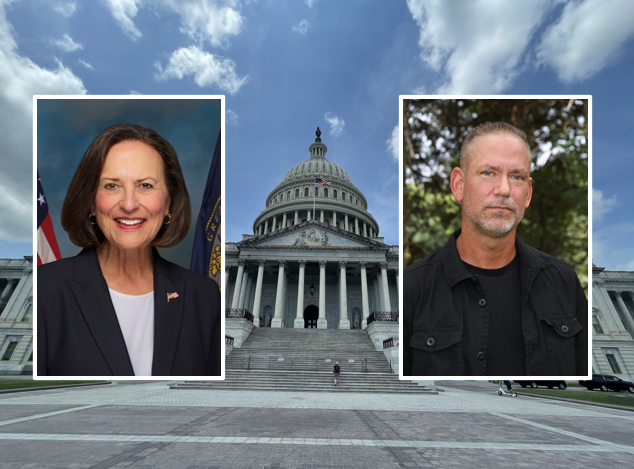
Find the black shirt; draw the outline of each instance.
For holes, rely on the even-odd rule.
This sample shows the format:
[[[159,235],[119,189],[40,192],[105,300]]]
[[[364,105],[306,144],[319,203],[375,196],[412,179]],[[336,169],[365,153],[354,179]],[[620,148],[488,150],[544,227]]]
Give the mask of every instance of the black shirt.
[[[468,351],[463,342],[463,330],[469,325],[464,322],[464,315],[491,314],[487,295],[478,277],[471,274],[460,259],[455,242],[460,233],[458,229],[443,248],[406,269],[404,277],[403,340],[403,368],[405,376],[486,376],[490,351],[483,346]],[[520,316],[525,355],[525,374],[531,376],[583,376],[587,374],[588,353],[587,338],[588,308],[585,294],[572,267],[564,262],[527,246],[516,236],[516,248],[519,261],[520,288],[519,292]],[[488,326],[476,331],[478,344],[488,344],[490,334]],[[510,368],[500,375],[512,376]]]
[[[477,315],[464,314],[463,342],[466,355],[472,355],[475,348],[481,348],[485,350],[487,359],[486,372],[487,376],[503,375],[526,375],[524,338],[522,333],[520,291],[519,258],[517,254],[508,265],[498,269],[484,269],[462,262],[469,272],[480,281],[484,290],[489,309],[480,308]],[[479,338],[487,337],[487,344],[478,344],[471,340],[472,336]],[[488,327],[488,333],[476,332],[481,328]],[[471,330],[471,334],[466,333]]]

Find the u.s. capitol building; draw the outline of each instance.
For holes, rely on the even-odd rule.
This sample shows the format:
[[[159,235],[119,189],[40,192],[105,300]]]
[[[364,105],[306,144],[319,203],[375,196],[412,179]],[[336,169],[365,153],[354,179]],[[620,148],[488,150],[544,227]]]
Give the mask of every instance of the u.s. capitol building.
[[[293,166],[266,198],[265,207],[253,223],[253,234],[244,235],[241,241],[227,243],[225,257],[226,318],[250,318],[254,327],[340,329],[365,329],[371,323],[393,326],[387,334],[397,336],[399,273],[399,248],[384,243],[378,223],[368,211],[367,200],[344,169],[326,158],[328,148],[320,139],[321,132],[317,129],[315,141],[309,147],[310,158]],[[233,335],[242,335],[234,330]]]

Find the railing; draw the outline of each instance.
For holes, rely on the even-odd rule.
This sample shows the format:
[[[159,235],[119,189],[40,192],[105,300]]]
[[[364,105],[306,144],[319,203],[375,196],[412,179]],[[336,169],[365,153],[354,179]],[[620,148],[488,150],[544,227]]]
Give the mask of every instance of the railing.
[[[383,341],[383,349],[387,349],[393,347],[394,347],[394,339],[392,338],[390,338]]]
[[[399,312],[386,312],[378,311],[376,312],[372,312],[368,317],[367,321],[367,325],[371,324],[374,321],[387,321],[398,322],[399,318]]]
[[[226,335],[225,336],[225,342],[227,346],[233,346],[234,342],[234,338],[230,336]]]
[[[346,372],[368,372],[369,367],[372,366],[372,362],[368,363],[368,358],[362,357],[356,357],[353,363],[346,360],[332,359],[328,360],[321,358],[310,359],[293,357],[261,357],[250,355],[234,360],[229,369],[257,370],[298,371],[310,371],[331,372],[337,360]],[[376,360],[373,365],[376,366]]]
[[[254,317],[252,313],[246,309],[242,308],[238,309],[227,308],[225,311],[225,317],[228,318],[245,319],[253,323]]]

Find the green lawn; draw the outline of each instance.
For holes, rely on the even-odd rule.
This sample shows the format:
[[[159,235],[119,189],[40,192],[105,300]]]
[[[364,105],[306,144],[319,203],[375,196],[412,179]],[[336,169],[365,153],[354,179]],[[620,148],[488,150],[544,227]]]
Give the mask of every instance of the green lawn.
[[[18,380],[6,379],[0,379],[0,390],[19,389],[25,388],[54,386],[69,385],[87,383],[97,383],[100,381],[44,381],[26,380],[22,379]]]
[[[627,392],[616,392],[610,391],[606,392],[598,391],[580,391],[568,389],[563,391],[560,390],[519,388],[516,392],[521,395],[526,394],[551,396],[560,398],[573,399],[583,401],[624,406],[634,408],[634,395]]]

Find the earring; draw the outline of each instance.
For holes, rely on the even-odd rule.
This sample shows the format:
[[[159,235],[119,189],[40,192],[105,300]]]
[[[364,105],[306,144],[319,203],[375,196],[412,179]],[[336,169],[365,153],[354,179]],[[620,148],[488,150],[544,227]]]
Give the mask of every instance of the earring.
[[[167,225],[171,223],[172,219],[171,214],[167,214],[164,220],[164,222],[165,225]],[[166,222],[165,220],[169,217],[169,218]]]
[[[90,214],[88,218],[91,225],[95,225],[97,224],[97,220],[95,215],[91,214]],[[91,216],[94,220],[94,223],[93,220],[91,218]]]

